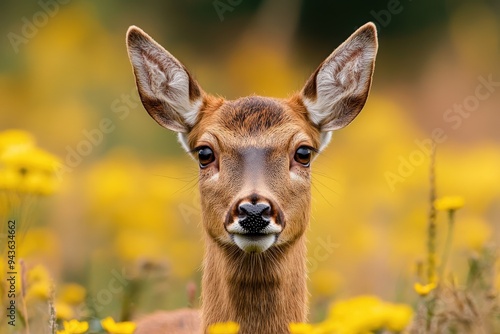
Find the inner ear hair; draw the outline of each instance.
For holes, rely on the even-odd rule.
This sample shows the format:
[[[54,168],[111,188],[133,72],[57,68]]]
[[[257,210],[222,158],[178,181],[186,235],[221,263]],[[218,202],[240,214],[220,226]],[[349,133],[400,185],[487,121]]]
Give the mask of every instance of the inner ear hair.
[[[308,111],[310,120],[323,131],[333,131],[344,127],[348,124],[359,114],[365,103],[369,93],[377,49],[377,41],[376,28],[373,23],[367,23],[356,31],[323,62],[309,78],[301,92],[301,96]]]

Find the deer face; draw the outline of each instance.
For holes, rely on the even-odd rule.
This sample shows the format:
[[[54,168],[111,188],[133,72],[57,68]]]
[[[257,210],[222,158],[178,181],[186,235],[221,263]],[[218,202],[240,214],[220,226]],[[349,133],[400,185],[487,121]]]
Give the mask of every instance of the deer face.
[[[308,120],[303,106],[290,104],[291,102],[259,97],[248,97],[232,101],[225,101],[217,109],[202,111],[200,121],[188,135],[188,144],[200,164],[200,188],[205,227],[210,237],[222,244],[235,244],[245,252],[261,252],[275,244],[290,243],[303,234],[308,222],[310,185],[310,165],[313,155],[319,149],[319,132]]]
[[[182,64],[141,30],[131,26],[127,35],[127,45],[141,99],[148,113],[161,125],[178,133],[179,140],[185,149],[197,160],[200,168],[199,179],[204,227],[208,236],[222,247],[237,247],[248,253],[261,253],[274,246],[292,244],[303,235],[308,224],[310,201],[310,168],[314,156],[328,145],[332,131],[339,129],[350,123],[362,109],[368,95],[377,47],[375,26],[368,23],[357,31],[322,63],[309,79],[301,92],[286,100],[254,96],[228,101],[204,93]]]

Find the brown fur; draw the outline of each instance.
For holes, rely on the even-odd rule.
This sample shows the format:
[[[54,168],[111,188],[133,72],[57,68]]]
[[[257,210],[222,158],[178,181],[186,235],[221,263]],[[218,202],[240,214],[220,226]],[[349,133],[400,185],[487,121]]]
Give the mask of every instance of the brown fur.
[[[304,236],[290,244],[272,248],[261,254],[245,254],[235,246],[221,246],[211,241],[207,242],[203,281],[204,290],[202,295],[203,305],[203,328],[212,323],[232,320],[241,324],[241,334],[266,333],[288,333],[288,323],[305,321],[307,314],[307,298],[305,256],[306,250]]]
[[[198,144],[204,133],[217,133],[217,140],[209,143],[218,147],[215,151],[226,152],[226,156],[220,156],[221,172],[217,183],[203,181],[212,175],[210,171],[202,170],[200,174],[200,190],[202,194],[202,208],[204,225],[207,232],[202,295],[202,329],[215,322],[236,321],[241,324],[241,333],[286,333],[289,322],[305,321],[307,312],[306,304],[305,243],[303,234],[308,224],[310,183],[307,171],[304,180],[294,184],[288,182],[289,162],[283,151],[289,151],[292,155],[298,143],[292,143],[292,137],[311,126],[284,101],[257,97],[250,97],[227,103],[210,115],[210,123],[200,120],[199,128],[194,130],[198,137],[191,141]],[[284,212],[286,227],[280,236],[282,243],[260,254],[247,254],[226,239],[222,218],[236,199],[255,192],[273,199]],[[261,178],[243,178],[245,167],[238,155],[249,146],[267,147],[268,152]],[[317,145],[319,135],[317,130],[315,137],[303,136],[309,140],[308,145]]]
[[[137,334],[143,333],[148,334],[164,333],[167,334],[185,334],[198,333],[199,331],[201,320],[200,313],[198,310],[188,309],[180,309],[173,311],[162,311],[154,313],[144,317],[138,322],[138,326],[135,332]]]
[[[222,104],[215,102],[211,97],[205,102],[201,117],[189,135],[190,148],[209,143],[218,152],[224,152],[219,158],[220,169],[224,169],[216,183],[209,181],[215,167],[200,170],[200,187],[202,206],[203,224],[207,233],[202,286],[202,329],[216,322],[235,321],[241,324],[241,333],[260,333],[265,334],[288,333],[288,323],[305,321],[307,313],[306,260],[305,231],[309,222],[310,200],[310,178],[308,169],[301,170],[302,180],[289,181],[289,158],[299,145],[306,144],[316,148],[319,144],[319,131],[306,118],[295,95],[289,101],[258,97],[249,97],[234,101],[227,101]],[[247,254],[227,239],[223,224],[225,216],[236,198],[256,192],[271,197],[284,212],[286,227],[280,235],[280,242],[262,254]],[[246,147],[267,147],[265,173],[256,185],[256,178],[244,179],[241,153]],[[147,322],[157,318],[147,317],[140,322],[139,333],[146,333],[145,328],[150,328]],[[207,133],[216,134],[217,138],[207,137]],[[292,139],[298,135],[302,136],[300,140]],[[283,151],[291,152],[283,156]],[[172,321],[165,316],[164,321]]]

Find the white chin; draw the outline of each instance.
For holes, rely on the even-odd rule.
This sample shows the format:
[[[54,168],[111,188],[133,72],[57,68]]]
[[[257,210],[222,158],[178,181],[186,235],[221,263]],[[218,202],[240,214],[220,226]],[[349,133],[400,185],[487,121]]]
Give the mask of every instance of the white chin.
[[[276,234],[269,234],[257,236],[248,236],[241,234],[233,234],[233,239],[237,246],[244,251],[248,253],[261,253],[265,251],[269,248],[275,243],[276,239]]]

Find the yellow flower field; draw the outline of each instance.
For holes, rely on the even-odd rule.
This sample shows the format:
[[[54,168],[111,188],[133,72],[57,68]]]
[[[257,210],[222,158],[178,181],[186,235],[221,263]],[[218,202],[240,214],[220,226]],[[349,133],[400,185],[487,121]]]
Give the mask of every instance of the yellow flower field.
[[[140,102],[125,49],[125,31],[131,23],[141,25],[188,65],[206,90],[230,99],[252,94],[285,97],[301,87],[315,66],[358,26],[371,19],[379,27],[380,49],[370,98],[358,118],[346,128],[333,134],[332,144],[312,162],[312,208],[308,232],[309,322],[289,324],[291,334],[436,333],[500,333],[500,263],[497,259],[500,236],[500,138],[498,133],[500,96],[500,17],[487,2],[401,2],[402,9],[386,24],[387,3],[340,4],[298,1],[285,9],[245,1],[220,15],[210,2],[167,2],[146,7],[138,2],[46,1],[59,6],[52,16],[39,5],[9,2],[0,24],[4,37],[0,49],[0,297],[0,333],[134,333],[137,319],[158,310],[200,306],[203,239],[197,163],[185,154],[173,134],[152,122]],[[46,12],[47,22],[17,45],[10,32],[23,36],[23,25]],[[231,322],[212,325],[210,334],[238,334],[239,324]],[[9,240],[15,240],[15,253],[9,253]],[[8,310],[14,301],[15,311]]]

